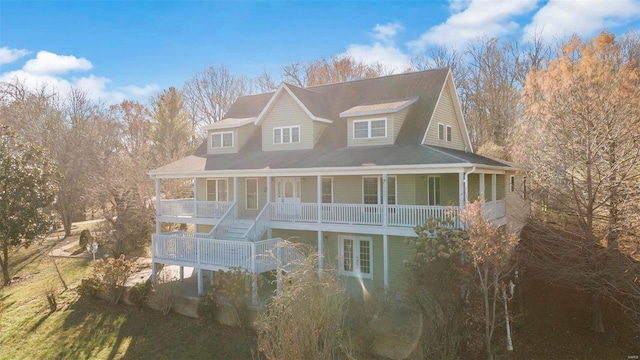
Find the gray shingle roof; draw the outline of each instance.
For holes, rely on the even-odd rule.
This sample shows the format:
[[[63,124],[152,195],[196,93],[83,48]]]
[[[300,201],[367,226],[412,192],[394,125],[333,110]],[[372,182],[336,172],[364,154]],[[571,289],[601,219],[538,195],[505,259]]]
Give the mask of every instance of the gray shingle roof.
[[[425,71],[312,87],[305,89],[288,85],[290,89],[315,116],[334,121],[328,124],[314,148],[309,150],[261,151],[262,145],[261,132],[258,127],[244,147],[234,154],[207,155],[206,141],[190,156],[157,169],[151,172],[238,170],[271,168],[276,169],[340,167],[360,166],[364,164],[387,165],[450,164],[473,164],[493,166],[509,166],[498,161],[462,151],[421,145],[422,139],[447,77],[448,69],[437,69]],[[360,105],[381,103],[416,97],[417,101],[409,107],[409,112],[394,144],[385,146],[357,147],[347,147],[347,119],[339,117],[339,113]],[[226,117],[235,118],[257,117],[275,93],[240,97],[229,111]]]

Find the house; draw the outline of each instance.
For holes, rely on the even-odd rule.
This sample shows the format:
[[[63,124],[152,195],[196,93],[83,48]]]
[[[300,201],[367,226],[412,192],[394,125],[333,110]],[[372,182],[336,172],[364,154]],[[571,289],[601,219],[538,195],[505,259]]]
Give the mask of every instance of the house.
[[[368,288],[387,288],[397,281],[405,260],[413,254],[404,239],[415,236],[414,227],[431,217],[444,219],[453,216],[465,203],[484,198],[486,217],[500,225],[516,226],[526,212],[521,190],[526,186],[523,175],[510,164],[474,154],[460,106],[450,68],[432,70],[305,88],[283,83],[275,92],[240,97],[222,120],[207,127],[206,141],[192,155],[149,172],[156,185],[157,213],[157,231],[152,237],[154,273],[158,263],[198,268],[199,291],[202,291],[202,277],[207,271],[239,266],[256,273],[273,270],[276,262],[259,256],[267,252],[276,253],[282,265],[298,256],[295,252],[275,248],[281,238],[314,246],[320,255],[319,270],[331,262],[346,279],[356,280]],[[166,179],[185,179],[193,182],[193,199],[162,199],[162,182]],[[190,223],[196,232],[160,232],[160,223]]]

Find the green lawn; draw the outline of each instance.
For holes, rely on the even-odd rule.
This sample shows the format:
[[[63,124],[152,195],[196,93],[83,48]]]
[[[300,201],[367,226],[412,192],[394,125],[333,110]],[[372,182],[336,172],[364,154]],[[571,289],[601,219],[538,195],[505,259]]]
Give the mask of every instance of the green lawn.
[[[49,243],[20,250],[11,255],[12,276],[19,276],[13,284],[0,290],[0,359],[211,359],[252,359],[251,351],[257,346],[254,332],[218,325],[200,325],[198,320],[175,314],[166,316],[149,309],[142,310],[124,305],[114,305],[104,300],[80,300],[75,290],[81,278],[90,275],[92,268],[92,260],[71,258],[57,259],[58,266],[70,290],[65,291],[50,260],[44,255],[52,244],[50,239]],[[58,310],[51,314],[44,293],[52,288],[58,296]],[[77,241],[77,235],[64,241]]]

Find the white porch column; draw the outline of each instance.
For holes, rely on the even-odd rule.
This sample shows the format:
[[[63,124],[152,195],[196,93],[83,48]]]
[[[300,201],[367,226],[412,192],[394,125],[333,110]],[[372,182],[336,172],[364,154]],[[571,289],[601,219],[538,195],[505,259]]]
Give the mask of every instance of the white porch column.
[[[198,275],[197,284],[197,289],[198,295],[201,295],[203,292],[203,281],[202,277],[203,275],[202,270],[198,268],[197,271],[197,277]]]
[[[459,206],[461,207],[465,205],[465,195],[464,172],[460,171],[462,172],[459,172]]]
[[[194,217],[198,217],[198,193],[197,178],[195,178],[193,179],[194,185]]]
[[[323,256],[324,258],[323,251],[323,233],[322,231],[318,231],[317,236],[318,236],[317,240],[318,244],[318,269],[319,275],[323,270]]]
[[[322,212],[322,177],[321,175],[317,175],[317,222],[321,224]],[[319,250],[320,252],[320,247]]]
[[[185,267],[181,266],[179,268],[180,281],[183,282],[184,280],[184,268]]]
[[[233,178],[234,196],[234,202],[238,203],[238,181],[237,176],[234,176]]]
[[[386,235],[383,235],[383,261],[384,283],[384,289],[388,291],[389,285],[389,268],[388,247],[388,235],[384,234]]]
[[[155,182],[155,187],[156,207],[156,217],[160,216],[160,200],[161,196],[160,185],[160,179],[156,177]],[[156,234],[159,234],[161,231],[161,225],[157,218],[156,219]]]
[[[388,206],[388,177],[386,173],[382,175],[382,191],[383,203],[382,201],[383,207],[383,226],[387,226],[388,220],[387,216],[388,214],[387,208]]]
[[[485,201],[485,174],[481,173],[480,175],[479,173],[479,195],[482,201]]]
[[[497,176],[496,174],[492,174],[491,180],[492,182],[492,202],[496,203],[495,202],[497,198],[496,189],[497,191]]]
[[[152,262],[152,271],[151,275],[152,283],[155,284],[156,284],[157,278],[157,264],[156,262]]]
[[[267,183],[266,188],[267,190],[266,199],[267,197],[266,201],[267,203],[271,202],[271,176],[267,176]]]

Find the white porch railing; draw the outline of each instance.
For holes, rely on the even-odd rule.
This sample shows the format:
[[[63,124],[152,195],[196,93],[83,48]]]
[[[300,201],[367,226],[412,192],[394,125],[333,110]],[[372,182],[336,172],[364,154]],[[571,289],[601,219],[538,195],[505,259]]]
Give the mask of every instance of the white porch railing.
[[[322,204],[322,222],[338,224],[367,225],[382,225],[382,213],[383,205],[373,204],[346,204],[333,203],[329,204]]]
[[[280,221],[303,222],[318,222],[317,211],[318,207],[317,203],[287,203],[271,202],[269,211],[271,220]]]
[[[388,205],[388,226],[413,227],[420,224],[424,224],[427,220],[432,219],[452,220],[454,228],[461,228],[458,218],[459,211],[459,207],[455,206],[434,206],[412,205]]]
[[[483,213],[486,220],[494,220],[502,218],[506,216],[505,200],[497,200],[495,201],[485,202],[483,209]]]
[[[214,218],[221,218],[226,211],[232,206],[233,202],[222,202],[200,201],[196,201],[193,199],[174,199],[170,200],[161,200],[159,205],[158,214],[161,216],[180,216],[191,217]]]
[[[251,226],[244,235],[244,238],[253,241],[259,241],[263,234],[269,227],[270,218],[269,203],[267,203],[260,212]]]
[[[229,231],[229,230],[233,225],[237,219],[238,212],[237,209],[237,203],[234,202],[231,207],[227,210],[221,218],[220,222],[216,225],[212,231],[214,238],[223,238],[225,233]]]
[[[281,267],[289,266],[292,262],[300,259],[301,255],[296,251],[278,251],[278,246],[284,241],[279,238],[269,239],[255,242],[251,242],[213,239],[205,235],[185,232],[172,232],[152,235],[152,255],[155,262],[162,262],[178,264],[187,266],[191,265],[198,268],[224,268],[239,267],[255,273],[260,273],[276,269],[279,261]]]

